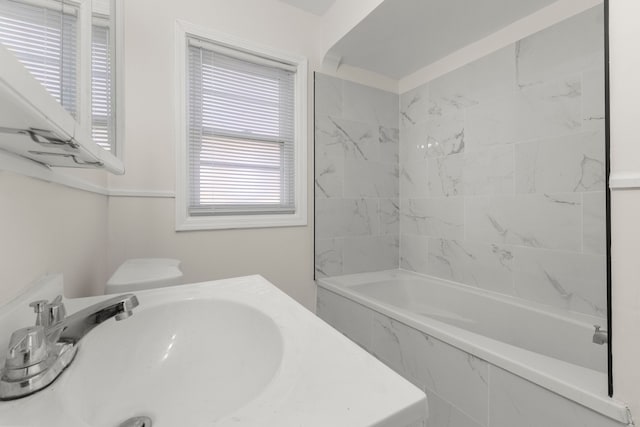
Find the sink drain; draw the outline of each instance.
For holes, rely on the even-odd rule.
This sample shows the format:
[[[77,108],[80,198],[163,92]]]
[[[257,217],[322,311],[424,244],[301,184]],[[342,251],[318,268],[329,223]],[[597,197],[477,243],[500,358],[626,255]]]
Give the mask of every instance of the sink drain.
[[[140,417],[133,417],[125,421],[118,426],[121,427],[150,427],[152,426],[152,422],[150,418],[148,417],[142,416],[138,416]]]

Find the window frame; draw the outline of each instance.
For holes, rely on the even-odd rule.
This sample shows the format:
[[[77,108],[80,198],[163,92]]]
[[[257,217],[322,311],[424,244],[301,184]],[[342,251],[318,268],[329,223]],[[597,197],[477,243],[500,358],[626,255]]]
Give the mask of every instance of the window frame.
[[[307,225],[307,104],[308,61],[305,57],[281,51],[246,40],[186,22],[177,20],[175,28],[175,57],[176,87],[175,91],[176,107],[176,231],[210,230],[302,226]],[[248,54],[267,58],[294,66],[296,70],[295,75],[295,131],[294,153],[295,213],[214,215],[210,216],[190,215],[188,210],[189,196],[188,157],[188,126],[187,117],[188,105],[187,101],[188,51],[187,45],[189,37],[199,38],[221,46],[237,50]]]

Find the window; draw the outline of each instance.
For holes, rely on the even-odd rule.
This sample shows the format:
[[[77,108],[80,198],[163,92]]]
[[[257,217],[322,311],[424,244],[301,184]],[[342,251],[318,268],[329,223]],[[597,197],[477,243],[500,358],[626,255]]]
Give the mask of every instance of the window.
[[[182,56],[186,68],[183,81],[185,91],[182,95],[184,103],[182,130],[182,151],[177,199],[178,209],[178,229],[233,228],[296,225],[306,224],[306,199],[304,195],[305,125],[306,60],[274,55],[270,52],[229,43],[228,41],[185,32],[182,39],[184,46]]]
[[[114,123],[112,111],[113,96],[112,73],[112,50],[110,46],[110,29],[108,25],[100,25],[94,23],[92,27],[91,83],[91,93],[92,135],[94,142],[103,148],[108,151],[112,151],[112,146],[115,150],[114,141]]]
[[[1,0],[0,5],[0,40],[20,61],[47,90],[71,115],[76,116],[77,71],[77,9],[66,7],[63,12],[60,4],[52,1],[49,8],[10,0]]]
[[[60,104],[79,121],[83,122],[82,112],[78,112],[78,105],[85,105],[89,103],[88,94],[86,99],[79,99],[78,88],[82,87],[78,73],[81,68],[79,54],[78,34],[80,10],[80,2],[67,2],[63,5],[59,0],[0,0],[0,42],[13,52],[20,61]],[[109,151],[115,151],[115,130],[113,114],[113,66],[108,3],[104,12],[93,16],[91,43],[91,109],[86,118],[87,122],[91,120],[93,140],[100,146]],[[101,2],[93,0],[103,6]]]

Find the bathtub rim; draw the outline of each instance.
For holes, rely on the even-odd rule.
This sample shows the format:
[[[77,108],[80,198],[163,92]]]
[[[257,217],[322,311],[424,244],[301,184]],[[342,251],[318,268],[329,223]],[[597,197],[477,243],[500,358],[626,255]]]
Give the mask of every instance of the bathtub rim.
[[[609,397],[607,393],[607,374],[573,364],[511,345],[443,322],[404,310],[358,293],[351,288],[356,285],[378,281],[405,278],[421,279],[453,285],[468,291],[477,292],[488,297],[506,300],[510,303],[519,304],[508,297],[496,296],[493,292],[479,290],[470,286],[423,274],[400,269],[368,273],[361,273],[315,279],[318,287],[346,298],[442,341],[460,350],[471,354],[489,363],[616,421],[630,425],[631,419],[629,409],[624,403]],[[581,322],[567,316],[563,316],[555,310],[543,310],[545,313],[568,321]],[[593,316],[576,313],[579,318]],[[534,306],[533,310],[541,310]]]

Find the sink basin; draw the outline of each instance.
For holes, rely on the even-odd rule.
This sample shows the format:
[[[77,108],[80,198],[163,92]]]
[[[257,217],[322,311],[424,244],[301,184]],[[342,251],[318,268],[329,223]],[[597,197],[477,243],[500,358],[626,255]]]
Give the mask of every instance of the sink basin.
[[[195,426],[204,425],[236,410],[252,400],[269,384],[277,371],[282,358],[283,344],[281,335],[273,320],[254,308],[235,302],[215,299],[182,301],[145,308],[144,294],[139,294],[141,304],[132,317],[120,322],[113,322],[107,327],[98,327],[84,338],[73,365],[73,375],[68,375],[58,386],[64,405],[89,425],[114,427],[133,415],[146,415],[154,420],[154,426]]]
[[[0,425],[19,427],[118,427],[123,422],[137,416],[150,417],[154,427],[272,427],[317,427],[338,426],[361,427],[401,427],[413,425],[426,416],[426,402],[424,393],[316,317],[259,275],[135,292],[140,303],[129,318],[119,322],[109,319],[81,339],[75,361],[47,388],[25,398],[0,402]],[[60,275],[45,279],[40,288],[5,307],[0,307],[0,341],[17,328],[34,322],[28,301],[51,298],[63,291]],[[110,297],[101,296],[66,300],[67,313],[72,313]]]

